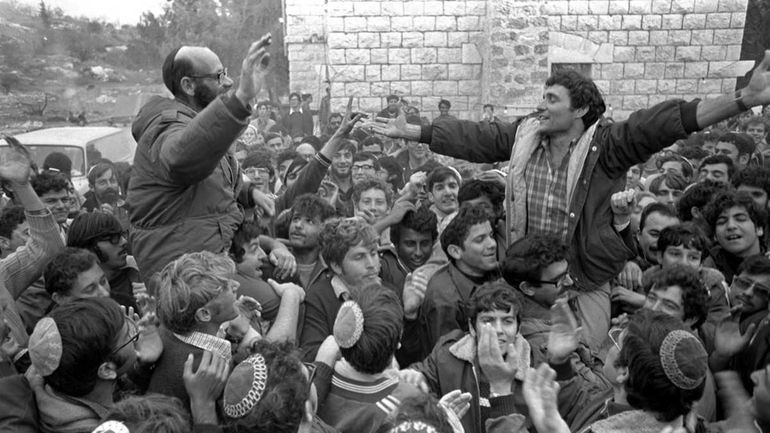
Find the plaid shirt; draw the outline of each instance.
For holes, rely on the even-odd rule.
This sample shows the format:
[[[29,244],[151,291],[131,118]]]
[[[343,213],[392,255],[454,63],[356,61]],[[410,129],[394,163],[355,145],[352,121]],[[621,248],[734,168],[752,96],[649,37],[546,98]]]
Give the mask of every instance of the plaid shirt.
[[[552,234],[560,236],[562,240],[566,240],[568,228],[567,178],[569,160],[576,141],[571,142],[568,150],[559,167],[555,171],[551,165],[551,152],[548,138],[544,137],[528,161],[525,171],[525,178],[527,186],[527,234]]]

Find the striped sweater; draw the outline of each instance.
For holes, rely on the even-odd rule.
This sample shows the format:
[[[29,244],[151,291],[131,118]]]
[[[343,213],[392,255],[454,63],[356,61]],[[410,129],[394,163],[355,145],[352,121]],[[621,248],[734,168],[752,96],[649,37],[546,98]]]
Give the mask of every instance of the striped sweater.
[[[371,382],[362,382],[345,377],[335,371],[333,376],[330,390],[325,402],[318,412],[320,418],[341,433],[373,433],[378,429],[388,415],[394,411],[406,397],[420,396],[421,392],[410,384],[399,382],[397,378],[382,377]]]

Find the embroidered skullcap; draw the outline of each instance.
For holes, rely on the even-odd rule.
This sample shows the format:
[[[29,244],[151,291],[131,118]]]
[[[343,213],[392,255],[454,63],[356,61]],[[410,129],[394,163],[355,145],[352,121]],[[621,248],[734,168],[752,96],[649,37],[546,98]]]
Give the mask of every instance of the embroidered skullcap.
[[[130,431],[126,425],[119,421],[110,420],[112,421],[107,421],[101,424],[94,429],[91,433],[130,433]]]
[[[267,380],[267,367],[264,359],[262,355],[257,353],[249,357],[236,366],[228,379],[224,392],[223,399],[225,414],[231,418],[240,418],[244,416],[257,405],[265,389]]]
[[[437,429],[431,425],[425,423],[421,421],[414,421],[408,420],[398,424],[390,430],[390,433],[438,433]]]
[[[677,387],[684,390],[691,390],[697,388],[705,379],[708,367],[708,356],[700,341],[692,334],[684,330],[673,330],[666,335],[660,347],[659,353],[665,376]]]
[[[30,357],[31,363],[35,368],[43,377],[51,375],[58,367],[60,363],[62,355],[62,342],[61,335],[55,322],[51,317],[45,317],[36,324],[33,332],[28,341],[28,350]]]
[[[362,335],[364,324],[364,318],[362,308],[354,301],[350,300],[343,303],[338,312],[333,328],[333,334],[336,341],[340,348],[350,348],[354,346]]]

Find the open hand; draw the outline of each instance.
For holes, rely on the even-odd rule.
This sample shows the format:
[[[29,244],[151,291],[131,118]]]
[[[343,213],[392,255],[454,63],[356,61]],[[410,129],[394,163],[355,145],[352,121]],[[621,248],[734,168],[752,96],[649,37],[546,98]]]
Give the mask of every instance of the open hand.
[[[364,115],[363,113],[358,113],[353,115],[352,111],[352,107],[353,97],[351,96],[348,101],[346,108],[346,112],[339,127],[335,132],[331,139],[346,137],[350,134],[356,124],[361,120]]]
[[[464,393],[458,389],[450,392],[441,397],[438,404],[451,411],[459,418],[461,418],[466,414],[470,407],[470,403],[472,396],[468,391]]]
[[[27,148],[18,141],[15,137],[9,136],[3,136],[4,139],[9,146],[0,148],[0,178],[18,184],[26,184],[29,180],[31,169],[31,157]]]
[[[158,330],[158,321],[155,312],[147,312],[137,323],[139,337],[136,343],[136,356],[139,361],[145,364],[153,364],[161,357],[163,350],[163,343]]]
[[[516,364],[518,354],[515,353],[515,349],[513,344],[509,344],[507,348],[507,359],[503,359],[503,354],[499,346],[496,333],[490,324],[481,324],[478,336],[478,358],[479,366],[489,382],[491,391],[496,393],[505,395],[511,393],[511,388],[517,368]]]
[[[391,118],[378,117],[373,121],[364,122],[363,128],[376,134],[379,134],[394,138],[410,138],[408,130],[408,126],[405,113],[404,113],[399,106],[399,114],[395,119]]]
[[[714,340],[715,352],[721,356],[728,358],[738,353],[746,347],[753,336],[757,324],[750,324],[744,333],[740,333],[739,322],[739,314],[733,314],[720,322],[716,328]]]
[[[252,100],[257,96],[263,85],[264,79],[268,70],[270,55],[267,50],[271,42],[271,36],[269,33],[264,35],[257,41],[253,42],[249,48],[248,52],[242,63],[239,86],[235,94],[244,106],[249,106]]]
[[[399,380],[408,383],[426,393],[430,393],[430,388],[423,374],[413,369],[403,369],[398,372]]]
[[[766,50],[762,62],[752,71],[752,75],[749,84],[741,92],[741,96],[745,104],[750,107],[767,104],[770,103],[770,50]]]
[[[570,355],[577,350],[579,343],[580,328],[578,326],[577,321],[568,304],[566,298],[558,298],[551,308],[551,325],[549,333],[548,346],[548,355],[549,361],[555,364],[562,364],[568,360]]]
[[[547,364],[543,363],[536,369],[531,368],[527,371],[523,387],[523,395],[529,410],[529,416],[538,433],[568,433],[570,430],[566,423],[561,417],[558,410],[557,402],[557,398],[559,390],[559,385],[555,380],[556,374]]]
[[[424,273],[418,270],[413,273],[410,273],[406,276],[404,285],[403,294],[404,314],[407,319],[414,320],[424,299],[427,288],[428,278]]]
[[[227,360],[209,351],[204,351],[197,370],[193,372],[193,355],[190,354],[184,364],[183,375],[184,386],[192,403],[214,403],[221,396],[229,374],[229,364]]]

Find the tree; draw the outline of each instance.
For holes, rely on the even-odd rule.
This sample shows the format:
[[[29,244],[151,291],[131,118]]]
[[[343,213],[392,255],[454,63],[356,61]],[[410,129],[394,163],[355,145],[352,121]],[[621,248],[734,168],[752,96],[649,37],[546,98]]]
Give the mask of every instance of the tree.
[[[161,46],[165,39],[166,31],[163,22],[160,18],[155,16],[152,12],[147,11],[143,13],[137,26],[137,31],[141,40],[147,43],[155,45],[157,47]]]
[[[51,28],[51,15],[49,10],[45,4],[43,0],[41,0],[39,6],[39,16],[45,28]]]

